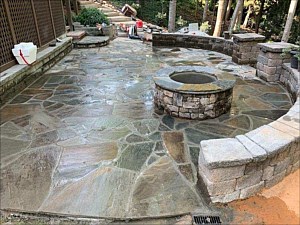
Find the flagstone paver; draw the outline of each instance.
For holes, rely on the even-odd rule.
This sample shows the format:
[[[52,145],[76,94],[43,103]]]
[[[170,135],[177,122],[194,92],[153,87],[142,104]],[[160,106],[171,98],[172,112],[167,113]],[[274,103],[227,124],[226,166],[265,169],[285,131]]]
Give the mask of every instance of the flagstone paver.
[[[151,217],[182,214],[196,210],[208,210],[208,206],[203,201],[201,192],[197,188],[197,167],[200,141],[208,139],[230,137],[242,134],[275,120],[286,113],[291,104],[288,93],[278,84],[271,85],[259,80],[246,81],[237,77],[237,83],[233,95],[233,103],[230,112],[215,119],[203,121],[191,121],[158,114],[154,112],[153,97],[154,84],[152,78],[161,67],[189,65],[212,66],[224,71],[224,76],[230,72],[237,76],[243,74],[255,77],[255,69],[248,66],[240,66],[232,63],[230,57],[209,51],[178,48],[174,49],[161,48],[152,50],[150,46],[139,41],[124,39],[117,39],[109,45],[98,49],[76,49],[8,103],[1,108],[1,208],[11,208],[17,210],[40,211],[87,216],[118,218]]]

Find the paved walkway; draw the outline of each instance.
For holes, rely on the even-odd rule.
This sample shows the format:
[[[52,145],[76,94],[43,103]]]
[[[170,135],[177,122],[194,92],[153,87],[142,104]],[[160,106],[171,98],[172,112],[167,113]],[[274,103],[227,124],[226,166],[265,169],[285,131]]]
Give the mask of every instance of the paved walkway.
[[[189,65],[213,66],[228,72],[242,76],[254,76],[255,71],[252,67],[235,65],[228,56],[203,50],[181,49],[160,49],[152,51],[151,46],[127,39],[117,39],[108,46],[98,49],[74,50],[66,57],[17,96],[1,108],[1,208],[7,208],[30,211],[42,211],[54,213],[113,218],[123,218],[152,217],[181,214],[197,210],[203,212],[209,210],[203,200],[203,195],[196,186],[197,182],[197,164],[199,149],[199,142],[204,139],[230,137],[247,132],[280,117],[291,105],[288,95],[279,85],[271,85],[258,81],[247,81],[237,78],[232,109],[229,113],[216,119],[203,121],[191,121],[173,118],[169,116],[155,114],[153,108],[153,85],[152,78],[159,69],[166,66]]]

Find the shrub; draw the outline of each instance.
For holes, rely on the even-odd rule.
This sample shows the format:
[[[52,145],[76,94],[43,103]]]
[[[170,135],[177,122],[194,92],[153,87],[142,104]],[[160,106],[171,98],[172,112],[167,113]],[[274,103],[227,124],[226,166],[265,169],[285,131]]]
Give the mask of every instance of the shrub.
[[[104,23],[109,24],[109,21],[106,15],[98,9],[96,8],[92,8],[92,7],[90,8],[84,8],[80,13],[75,19],[76,22],[80,22],[81,24],[85,26],[96,27],[97,22],[98,23],[100,24]]]

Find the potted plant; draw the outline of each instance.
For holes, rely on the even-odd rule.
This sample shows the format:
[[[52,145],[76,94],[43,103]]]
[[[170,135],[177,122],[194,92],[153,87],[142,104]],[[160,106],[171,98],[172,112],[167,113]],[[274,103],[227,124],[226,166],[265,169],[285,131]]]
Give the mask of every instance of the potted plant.
[[[285,55],[289,53],[291,54],[291,68],[297,69],[300,70],[300,41],[298,41],[297,40],[296,45],[294,45],[288,48],[283,49],[283,55]]]
[[[89,7],[91,8],[86,8],[82,9],[78,16],[75,17],[73,21],[78,22],[82,25],[81,26],[77,24],[74,29],[78,28],[80,30],[85,30],[88,35],[93,36],[104,36],[103,31],[101,28],[109,25],[109,20],[105,14],[97,8]]]

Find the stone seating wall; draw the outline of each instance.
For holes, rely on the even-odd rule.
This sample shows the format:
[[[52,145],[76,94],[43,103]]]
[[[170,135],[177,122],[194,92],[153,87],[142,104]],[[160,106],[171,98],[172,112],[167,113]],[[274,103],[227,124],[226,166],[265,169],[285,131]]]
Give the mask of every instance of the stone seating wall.
[[[205,184],[209,195],[212,202],[220,202],[224,203],[239,199],[243,199],[255,194],[264,188],[268,188],[273,186],[285,178],[284,177],[295,171],[299,168],[300,148],[300,124],[299,71],[292,69],[288,63],[290,59],[289,55],[282,56],[283,49],[290,45],[289,44],[277,43],[260,43],[264,40],[263,36],[254,34],[234,35],[232,40],[226,40],[222,38],[193,36],[189,35],[171,34],[153,34],[153,46],[164,46],[194,48],[206,49],[219,52],[231,56],[233,61],[239,64],[248,64],[256,66],[257,70],[257,76],[268,82],[280,82],[286,87],[295,103],[288,113],[277,120],[267,125],[262,126],[243,135],[239,135],[234,138],[214,139],[201,141],[200,146],[199,163],[199,174]]]

